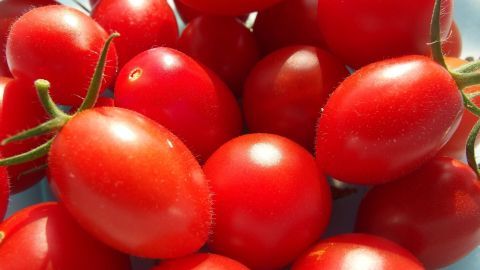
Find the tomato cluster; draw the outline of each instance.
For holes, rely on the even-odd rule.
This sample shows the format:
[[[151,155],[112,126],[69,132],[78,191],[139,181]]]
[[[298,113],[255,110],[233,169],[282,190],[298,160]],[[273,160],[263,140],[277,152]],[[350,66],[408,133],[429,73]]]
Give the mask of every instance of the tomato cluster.
[[[0,89],[0,222],[4,218],[11,195],[27,190],[46,176],[57,202],[44,202],[22,209],[0,223],[0,269],[138,269],[131,262],[132,256],[151,263],[149,270],[217,270],[414,269],[435,269],[455,263],[480,244],[480,172],[475,157],[475,140],[480,129],[478,98],[480,62],[461,61],[461,34],[452,19],[453,0],[382,1],[352,0],[207,0],[143,1],[120,0],[76,1],[84,12],[51,0],[0,0]],[[350,194],[344,185],[363,185],[369,188],[359,207],[354,228],[348,233],[325,238],[333,210],[333,200]]]

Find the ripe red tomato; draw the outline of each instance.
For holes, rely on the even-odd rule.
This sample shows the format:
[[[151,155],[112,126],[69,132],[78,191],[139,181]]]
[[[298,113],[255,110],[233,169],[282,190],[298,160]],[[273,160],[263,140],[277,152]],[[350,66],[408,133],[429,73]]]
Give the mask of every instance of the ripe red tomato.
[[[164,261],[158,266],[150,270],[249,270],[246,266],[232,259],[219,255],[207,253],[200,253],[177,259]]]
[[[65,210],[59,204],[51,202],[31,206],[22,210],[0,224],[0,230],[3,234],[0,238],[0,258],[2,269],[28,269],[33,270],[56,269],[63,269],[80,270],[89,269],[93,270],[108,269],[127,270],[131,269],[129,257],[114,250],[97,241],[80,228]]]
[[[200,160],[204,160],[223,143],[240,134],[242,127],[241,113],[238,105],[233,95],[229,90],[214,74],[207,71],[195,61],[186,55],[173,49],[159,47],[147,51],[133,58],[121,71],[118,76],[115,87],[115,105],[121,107],[137,111],[156,121],[170,130],[182,140]]]
[[[31,81],[41,78],[50,81],[53,99],[63,105],[77,105],[82,102],[89,85],[99,53],[108,37],[107,33],[90,17],[75,9],[59,5],[54,5],[33,9],[22,16],[13,25],[7,40],[6,51],[7,59],[10,70],[15,78],[27,79]],[[109,85],[116,72],[117,64],[116,51],[112,48],[108,55],[108,64],[105,71],[105,79],[102,85],[103,89]]]
[[[434,0],[408,0],[400,1],[394,0],[382,1],[360,0],[318,0],[318,17],[320,28],[331,51],[348,65],[354,68],[359,68],[367,64],[377,61],[394,57],[416,54],[429,55],[430,51],[429,43],[430,39],[430,22],[434,4]],[[442,0],[441,38],[446,38],[451,25],[453,0]]]
[[[68,122],[61,130],[53,142],[49,155],[49,177],[54,190],[65,206],[82,227],[98,239],[117,249],[137,256],[151,258],[172,258],[182,256],[195,252],[206,242],[211,222],[211,211],[210,194],[205,177],[200,166],[191,153],[182,142],[166,129],[153,121],[132,111],[113,107],[102,107],[81,112]]]
[[[319,238],[325,229],[330,217],[331,207],[331,198],[329,186],[317,166],[313,157],[304,148],[287,139],[273,134],[249,134],[234,139],[221,146],[207,161],[204,167],[204,171],[212,186],[215,215],[215,221],[211,238],[209,244],[213,251],[240,261],[252,269],[279,269],[291,262]]]
[[[454,57],[460,57],[462,52],[462,41],[461,34],[460,30],[455,22],[452,22],[452,25],[448,36],[444,42],[442,44],[442,49],[443,53],[447,56]]]
[[[455,82],[447,70],[430,59],[422,56],[409,56],[378,62],[364,67],[346,79],[334,92],[328,101],[319,120],[316,141],[316,158],[325,173],[339,180],[351,183],[368,184],[376,184],[393,180],[416,169],[434,156],[453,134],[460,120],[463,110],[462,98]]]
[[[9,198],[9,183],[8,178],[7,171],[5,167],[0,167],[0,221],[2,221],[7,209]],[[1,244],[1,239],[0,242]]]
[[[138,1],[124,0],[102,0],[92,11],[92,17],[109,32],[118,32],[121,36],[115,40],[115,47],[117,51],[119,66],[120,68],[136,55],[151,48],[159,46],[166,46],[171,47],[175,45],[178,37],[178,27],[175,16],[167,1],[163,0]]]
[[[466,255],[480,244],[480,183],[472,169],[465,164],[453,159],[445,157],[436,157],[415,172],[396,181],[383,185],[376,186],[367,193],[360,206],[357,218],[356,231],[379,235],[392,240],[408,249],[422,261],[427,269],[436,269],[451,264]]]
[[[220,0],[179,0],[183,3],[195,9],[208,14],[227,15],[242,15],[253,11],[257,11],[266,8],[275,4],[282,0],[232,0],[228,1]]]
[[[351,270],[364,269],[387,270],[423,270],[424,268],[420,262],[407,250],[393,242],[383,238],[366,234],[343,234],[323,240],[312,248],[310,251],[296,261],[291,270],[313,270],[334,269]]]
[[[259,62],[251,72],[246,82],[243,98],[243,107],[248,128],[252,132],[264,132],[278,134],[293,140],[312,151],[314,147],[315,127],[321,110],[329,96],[335,88],[349,73],[345,66],[338,60],[328,53],[318,48],[307,46],[291,46],[277,51],[269,55]]]
[[[176,9],[182,20],[185,24],[189,22],[197,17],[204,15],[202,12],[195,9],[186,5],[179,0],[172,0],[175,4]],[[241,16],[236,17],[242,21],[246,21],[248,18],[249,13]]]
[[[202,16],[194,19],[187,25],[178,42],[178,49],[211,69],[232,89],[237,96],[241,96],[244,82],[248,74],[255,64],[259,59],[259,50],[255,38],[249,29],[241,22],[237,19],[232,17],[224,17]]]

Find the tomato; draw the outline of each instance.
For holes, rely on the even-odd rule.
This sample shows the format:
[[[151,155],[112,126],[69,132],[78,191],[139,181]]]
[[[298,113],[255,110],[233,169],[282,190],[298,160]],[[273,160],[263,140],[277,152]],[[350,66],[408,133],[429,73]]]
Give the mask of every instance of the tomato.
[[[96,270],[105,269],[111,269],[126,270],[131,269],[129,257],[111,249],[93,238],[80,228],[59,203],[49,202],[28,207],[15,214],[0,225],[0,230],[4,235],[3,239],[0,238],[0,260],[2,264],[2,269],[29,269],[33,270],[56,269],[69,269],[73,270],[88,269]]]
[[[393,180],[415,170],[434,156],[453,134],[460,120],[463,109],[462,98],[455,82],[447,70],[430,59],[422,56],[409,56],[378,62],[364,67],[346,79],[334,92],[328,101],[319,120],[316,141],[316,153],[317,161],[326,174],[345,182],[363,184],[377,184]]]
[[[361,204],[358,213],[356,231],[374,234],[390,239],[407,248],[423,262],[427,269],[436,269],[450,264],[458,260],[467,254],[480,244],[480,183],[472,169],[465,164],[453,159],[445,157],[437,157],[415,172],[396,181],[375,187],[368,192]]]
[[[410,0],[398,1],[394,0],[382,1],[360,0],[318,0],[318,21],[326,42],[331,51],[348,65],[356,69],[373,62],[389,58],[414,54],[429,55],[431,49],[428,45],[430,41],[430,22],[434,4],[434,0]],[[442,39],[446,38],[451,25],[453,0],[442,0],[442,6],[441,27]]]
[[[106,32],[90,17],[77,10],[62,5],[55,5],[33,9],[22,16],[13,24],[7,41],[6,52],[9,68],[15,78],[27,79],[33,81],[42,78],[50,81],[53,99],[63,105],[78,105],[85,94],[90,82],[100,50],[108,37]],[[110,84],[111,79],[115,76],[117,64],[115,49],[110,49],[108,56],[108,64],[105,71],[105,79],[102,85],[103,89]]]
[[[455,57],[460,57],[462,52],[462,41],[461,34],[460,30],[455,22],[453,22],[448,36],[444,42],[442,44],[442,48],[443,52],[446,56]]]
[[[174,3],[177,11],[180,16],[180,17],[184,23],[188,23],[189,22],[197,17],[205,15],[204,13],[188,6],[183,3],[179,0],[173,0]],[[242,21],[246,21],[248,18],[249,13],[241,16],[236,17]]]
[[[158,266],[150,270],[248,270],[248,268],[240,263],[232,259],[219,255],[207,253],[198,253],[183,258],[166,261],[163,262]]]
[[[273,134],[249,134],[234,139],[221,146],[207,161],[204,167],[204,171],[211,184],[212,189],[215,214],[215,220],[209,245],[214,252],[236,259],[252,269],[279,269],[292,261],[318,239],[324,231],[330,218],[331,208],[331,196],[328,184],[318,168],[313,157],[304,148],[287,139]]]
[[[364,269],[387,270],[423,270],[424,268],[420,262],[407,250],[393,242],[383,238],[366,234],[343,234],[326,239],[317,244],[306,254],[297,260],[291,270],[310,270],[333,269],[351,270]]]
[[[325,43],[317,22],[317,10],[318,0],[285,0],[267,9],[263,10],[258,13],[253,27],[253,31],[264,53],[269,53],[286,46],[293,45],[310,45],[320,47],[325,47]]]
[[[275,4],[282,0],[233,0],[229,1],[219,0],[180,0],[181,2],[190,7],[200,11],[208,14],[227,15],[242,15],[253,11],[257,11],[266,8]]]
[[[204,160],[223,143],[240,134],[242,127],[241,113],[233,95],[229,90],[214,74],[207,71],[195,61],[186,55],[173,49],[159,47],[149,50],[137,56],[124,66],[118,76],[115,87],[115,106],[135,110],[156,121],[170,130],[182,140],[200,160]]]
[[[243,98],[243,107],[248,128],[252,132],[262,132],[273,133],[284,136],[293,140],[310,150],[313,151],[316,122],[326,101],[335,88],[349,73],[345,66],[337,59],[325,51],[311,46],[291,46],[277,51],[269,55],[256,65],[250,74],[246,82]]]
[[[49,179],[56,194],[72,215],[86,231],[114,248],[133,255],[150,258],[172,258],[182,256],[195,252],[206,242],[211,222],[211,211],[210,194],[205,177],[200,166],[191,153],[182,142],[166,129],[153,121],[132,111],[113,107],[102,107],[80,112],[62,128],[53,142],[49,155]]]
[[[7,171],[5,167],[0,167],[0,221],[4,219],[3,218],[6,212],[8,204],[9,198],[9,183],[8,178]]]
[[[118,32],[121,36],[115,40],[115,47],[117,51],[119,66],[120,68],[127,62],[135,56],[140,53],[151,48],[159,46],[174,46],[178,37],[178,28],[175,16],[167,1],[163,0],[138,1],[124,0],[102,0],[92,11],[92,17],[109,32]]]
[[[232,17],[222,17],[202,16],[196,18],[187,25],[178,42],[178,46],[179,50],[185,53],[211,69],[234,91],[237,96],[241,96],[244,81],[252,68],[259,59],[259,50],[255,38],[249,29],[237,19]]]

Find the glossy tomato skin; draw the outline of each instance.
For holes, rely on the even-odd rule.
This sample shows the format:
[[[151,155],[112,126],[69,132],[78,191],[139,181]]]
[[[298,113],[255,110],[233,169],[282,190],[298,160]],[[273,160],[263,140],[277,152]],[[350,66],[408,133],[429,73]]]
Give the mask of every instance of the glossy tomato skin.
[[[233,0],[229,1],[219,0],[180,0],[182,3],[195,9],[208,14],[225,15],[233,16],[238,15],[242,15],[253,11],[257,11],[266,8],[275,4],[282,0]]]
[[[471,168],[459,161],[446,157],[436,157],[415,172],[396,181],[383,185],[377,186],[370,190],[362,201],[357,218],[356,231],[378,235],[392,240],[408,249],[422,261],[427,269],[436,269],[450,264],[460,259],[480,244],[480,184],[475,174]]]
[[[297,260],[291,270],[312,270],[335,269],[349,270],[364,269],[387,270],[423,270],[424,268],[420,262],[407,250],[395,243],[386,239],[376,236],[365,234],[360,234],[345,234],[332,237],[323,240],[317,244],[304,255]]]
[[[234,92],[237,96],[241,96],[244,81],[252,68],[259,59],[260,55],[259,49],[255,38],[250,30],[237,18],[231,17],[200,16],[191,21],[186,27],[181,36],[178,42],[178,49],[213,70]]]
[[[452,22],[452,25],[449,34],[446,39],[442,44],[442,50],[443,52],[446,56],[459,58],[461,56],[462,50],[462,38],[460,30],[455,22]]]
[[[158,266],[151,269],[152,270],[250,270],[246,266],[234,260],[220,255],[209,253],[198,253],[182,258],[164,261]]]
[[[279,269],[291,262],[317,240],[324,231],[329,220],[331,209],[331,197],[329,188],[325,178],[318,169],[314,159],[305,149],[288,139],[272,134],[249,134],[234,139],[221,146],[207,161],[204,167],[205,174],[211,182],[214,203],[215,219],[212,236],[209,245],[214,252],[238,260],[252,269]]]
[[[8,270],[19,269],[42,270],[69,269],[74,270],[90,269],[94,270],[109,269],[127,270],[131,269],[129,257],[114,250],[97,241],[80,228],[63,207],[57,203],[49,202],[28,207],[16,213],[0,225],[0,229],[4,234],[4,239],[0,241],[0,260],[2,264],[2,269]]]
[[[393,0],[381,1],[359,0],[318,0],[318,21],[324,37],[330,50],[348,65],[356,69],[373,62],[394,57],[416,54],[429,55],[430,49],[428,45],[430,40],[430,22],[434,4],[434,0],[411,0],[399,1]],[[451,25],[453,12],[453,0],[442,0],[442,6],[441,27],[442,39],[446,38]]]
[[[28,12],[18,19],[13,25],[7,40],[6,51],[7,59],[10,70],[15,78],[27,79],[33,81],[40,78],[48,80],[51,84],[51,91],[54,101],[63,105],[77,105],[81,103],[88,87],[100,52],[108,36],[107,32],[90,17],[75,9],[60,5],[54,5],[34,9]],[[117,57],[113,45],[108,54],[102,89],[107,87],[115,75],[117,68]]]
[[[316,149],[317,160],[326,174],[345,182],[363,184],[376,184],[391,181],[416,169],[434,156],[453,134],[461,118],[463,107],[461,95],[454,81],[448,71],[428,58],[421,56],[408,56],[375,63],[362,68],[345,80],[334,92],[325,106],[317,128]]]
[[[153,47],[164,46],[170,47],[175,46],[178,36],[178,26],[173,12],[166,0],[137,1],[125,0],[102,0],[92,11],[92,17],[109,32],[118,32],[121,36],[115,40],[115,47],[117,51],[119,66],[120,68],[131,59],[138,54]]]
[[[213,73],[208,71],[188,56],[174,49],[160,47],[149,50],[137,56],[128,63],[120,72],[115,87],[115,102],[116,106],[137,111],[156,121],[170,130],[182,140],[200,160],[204,160],[223,143],[240,134],[242,127],[241,113],[238,105],[233,95],[229,90]]]
[[[58,197],[82,227],[97,238],[117,249],[137,256],[151,258],[172,258],[182,256],[195,252],[206,242],[211,222],[211,207],[209,189],[201,168],[191,153],[182,142],[166,129],[148,118],[129,110],[112,107],[103,107],[85,111],[77,115],[64,126],[52,145],[49,156],[50,181]]]
[[[5,167],[0,167],[0,222],[2,221],[5,214],[6,213],[9,199],[9,181],[7,171]]]
[[[293,140],[313,152],[314,147],[316,123],[321,110],[331,93],[342,80],[350,74],[342,63],[324,50],[309,46],[291,46],[279,50],[262,59],[254,68],[247,79],[243,95],[243,109],[248,128],[252,132],[262,132],[278,134]]]

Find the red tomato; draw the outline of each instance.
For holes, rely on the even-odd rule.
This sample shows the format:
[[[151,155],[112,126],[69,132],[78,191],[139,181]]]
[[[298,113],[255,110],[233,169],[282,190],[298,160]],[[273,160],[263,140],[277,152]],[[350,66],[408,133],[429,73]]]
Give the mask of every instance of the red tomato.
[[[243,99],[243,107],[248,128],[253,132],[262,132],[273,133],[284,136],[293,140],[312,151],[314,147],[315,126],[321,110],[329,96],[335,88],[349,73],[344,65],[328,53],[318,48],[307,46],[294,46],[281,49],[271,54],[258,63],[250,74],[246,82]]]
[[[0,221],[4,219],[3,218],[6,212],[8,204],[9,198],[9,183],[8,178],[7,171],[5,167],[0,167]],[[1,244],[1,239],[0,242]]]
[[[234,91],[237,96],[241,96],[244,82],[248,74],[255,64],[259,59],[259,50],[255,38],[249,29],[237,19],[232,17],[222,17],[202,16],[196,18],[187,25],[178,42],[179,49],[201,63],[213,70]]]
[[[249,270],[246,266],[234,260],[220,255],[205,253],[200,253],[198,254],[194,254],[183,258],[166,261],[162,262],[159,266],[153,268],[150,270]]]
[[[222,0],[180,0],[181,2],[190,7],[205,13],[211,14],[224,15],[242,15],[253,11],[257,11],[266,8],[275,4],[282,0],[232,0],[228,1]]]
[[[97,270],[111,269],[122,270],[131,269],[129,257],[111,249],[93,238],[80,228],[65,210],[59,204],[51,202],[35,205],[22,210],[1,224],[0,230],[4,235],[3,240],[0,235],[0,259],[3,269],[15,269],[48,270],[59,269],[82,270],[86,269]]]
[[[420,262],[407,250],[395,243],[383,238],[371,235],[363,234],[345,234],[336,236],[323,240],[312,248],[307,254],[297,260],[291,270],[318,270],[331,269],[354,270],[366,269],[375,270],[423,270],[424,268]]]
[[[166,0],[133,1],[129,0],[102,0],[92,11],[92,17],[109,32],[118,32],[121,36],[115,40],[115,46],[118,56],[119,68],[123,67],[128,61],[138,54],[153,47],[162,46],[174,46],[178,37],[178,28],[175,16],[172,10]]]
[[[172,258],[182,256],[195,252],[206,242],[211,222],[211,212],[209,188],[201,168],[191,153],[182,142],[166,129],[148,118],[128,110],[112,107],[102,107],[81,112],[68,122],[61,130],[52,144],[49,156],[50,181],[54,190],[69,211],[82,227],[97,238],[117,249],[136,256],[152,258]]]
[[[33,81],[40,78],[50,81],[53,99],[57,102],[64,105],[77,105],[81,102],[88,88],[99,54],[108,36],[106,32],[90,17],[74,9],[59,5],[54,5],[31,10],[18,19],[13,25],[7,40],[6,53],[9,67],[14,77]],[[105,71],[105,79],[102,84],[104,88],[109,85],[111,80],[115,75],[117,64],[116,53],[113,48],[108,55],[108,64]]]
[[[220,147],[207,161],[204,167],[205,174],[211,182],[215,213],[215,221],[210,246],[214,252],[228,256],[241,262],[253,269],[279,269],[291,262],[319,238],[324,231],[330,218],[331,206],[331,198],[329,186],[317,166],[313,157],[304,149],[288,139],[273,134],[249,134],[232,140]]]
[[[453,22],[448,36],[444,42],[442,44],[442,48],[443,52],[446,56],[455,57],[460,57],[462,52],[462,41],[461,34],[460,30],[455,22]]]
[[[373,62],[389,58],[414,54],[429,55],[430,51],[429,43],[430,39],[430,22],[434,4],[434,0],[406,0],[402,1],[392,0],[382,1],[360,0],[318,0],[318,18],[321,30],[328,45],[332,52],[353,68],[357,68]],[[442,0],[441,38],[446,38],[451,25],[452,17],[453,0]]]
[[[208,72],[187,55],[173,49],[165,48],[156,48],[147,51],[135,57],[122,69],[117,78],[115,89],[115,105],[121,107],[137,111],[156,121],[170,130],[182,140],[200,160],[204,160],[223,143],[240,134],[242,127],[241,113],[233,95],[225,85],[213,74]]]
[[[325,43],[317,22],[317,10],[318,0],[285,0],[267,9],[260,11],[257,16],[253,27],[253,31],[264,53],[269,53],[286,46],[293,45],[310,45],[320,47],[325,47]]]
[[[480,244],[480,183],[472,169],[465,164],[453,159],[445,157],[437,157],[415,172],[398,180],[384,185],[376,186],[367,193],[360,206],[357,218],[357,231],[375,234],[390,239],[407,248],[423,262],[427,269],[436,269],[450,264],[458,260],[467,254]]]
[[[375,63],[362,68],[345,80],[334,92],[327,103],[318,124],[316,142],[316,154],[317,160],[325,173],[339,180],[351,183],[374,184],[390,181],[411,172],[419,167],[434,156],[453,134],[460,120],[463,109],[462,98],[455,82],[447,70],[430,59],[422,56],[408,56]]]

